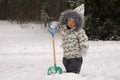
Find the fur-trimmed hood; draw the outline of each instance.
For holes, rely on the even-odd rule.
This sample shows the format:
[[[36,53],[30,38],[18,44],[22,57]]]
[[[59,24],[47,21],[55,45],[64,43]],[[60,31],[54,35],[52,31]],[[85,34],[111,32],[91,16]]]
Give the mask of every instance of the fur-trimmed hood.
[[[75,20],[76,26],[75,30],[78,31],[83,28],[84,24],[84,20],[82,16],[83,15],[81,15],[77,12],[73,10],[68,10],[63,12],[62,11],[60,18],[60,24],[63,25],[67,25],[68,19],[68,18],[73,17]]]

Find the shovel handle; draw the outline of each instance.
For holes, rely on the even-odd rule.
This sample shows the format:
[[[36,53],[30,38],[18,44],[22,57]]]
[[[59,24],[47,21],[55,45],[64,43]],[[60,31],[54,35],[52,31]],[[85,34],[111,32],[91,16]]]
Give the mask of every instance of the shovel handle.
[[[56,57],[55,46],[54,36],[52,37],[53,47],[53,51],[54,61],[55,66],[56,64]]]

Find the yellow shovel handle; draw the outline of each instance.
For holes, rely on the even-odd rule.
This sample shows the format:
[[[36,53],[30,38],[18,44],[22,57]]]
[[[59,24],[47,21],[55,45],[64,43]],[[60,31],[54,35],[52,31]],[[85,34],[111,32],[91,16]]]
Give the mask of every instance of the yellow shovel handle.
[[[55,50],[55,46],[54,35],[52,38],[53,46],[53,50],[54,60],[54,64],[56,64],[56,55]]]

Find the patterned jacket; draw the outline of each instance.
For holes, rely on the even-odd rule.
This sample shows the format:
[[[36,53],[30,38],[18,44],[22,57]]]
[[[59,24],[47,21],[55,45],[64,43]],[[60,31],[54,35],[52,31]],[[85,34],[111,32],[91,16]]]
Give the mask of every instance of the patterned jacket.
[[[83,27],[83,20],[82,16],[79,16],[81,15],[75,12],[76,11],[68,10],[70,11],[66,11],[61,14],[60,20],[59,31],[61,35],[62,39],[62,45],[65,59],[66,58],[77,58],[81,57],[80,51],[83,50],[87,51],[88,49],[88,42],[87,44],[88,38],[86,34],[84,29],[82,29]],[[72,28],[73,29],[68,30],[66,24],[67,24],[67,20],[70,15],[71,17],[71,14],[76,20],[75,19],[76,23],[76,27]]]
[[[87,45],[88,37],[86,35],[84,30],[82,29],[78,31],[80,32],[76,32],[75,29],[76,28],[73,28],[69,30],[67,29],[65,25],[64,25],[60,28],[60,32],[62,39],[62,45],[65,59],[66,58],[76,58],[81,57],[80,51],[83,50],[87,51],[88,49],[88,43]]]

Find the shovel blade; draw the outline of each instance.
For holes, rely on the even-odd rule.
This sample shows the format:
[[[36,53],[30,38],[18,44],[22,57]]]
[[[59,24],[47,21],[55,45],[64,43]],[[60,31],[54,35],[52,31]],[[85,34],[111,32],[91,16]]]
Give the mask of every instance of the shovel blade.
[[[63,72],[61,67],[56,66],[52,66],[48,68],[48,70],[47,74],[49,75],[53,75],[59,73],[57,74],[62,74],[62,72]]]

